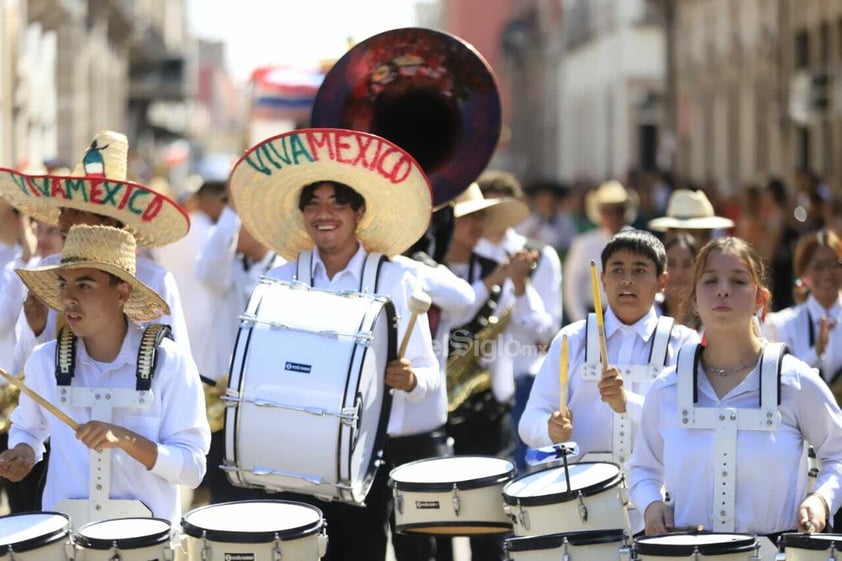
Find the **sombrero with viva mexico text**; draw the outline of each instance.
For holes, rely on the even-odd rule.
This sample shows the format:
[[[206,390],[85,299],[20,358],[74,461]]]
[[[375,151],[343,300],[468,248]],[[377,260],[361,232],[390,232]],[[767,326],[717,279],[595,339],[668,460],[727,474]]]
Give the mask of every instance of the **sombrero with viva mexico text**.
[[[170,198],[148,187],[127,180],[128,141],[125,135],[111,131],[100,131],[95,137],[71,173],[58,175],[44,174],[31,174],[0,167],[0,194],[23,212],[36,219],[54,225],[58,223],[60,209],[67,208],[93,213],[115,219],[134,235],[139,246],[153,247],[165,245],[184,237],[189,229],[190,222],[186,211]]]
[[[341,129],[299,129],[267,139],[250,148],[234,166],[230,178],[230,190],[238,214],[250,233],[259,241],[288,260],[296,259],[301,251],[312,249],[314,245],[305,228],[302,214],[298,207],[300,194],[305,186],[322,181],[335,181],[351,187],[364,198],[366,211],[357,228],[357,237],[367,250],[393,256],[411,247],[426,231],[430,221],[432,200],[430,184],[425,174],[411,155],[390,141],[370,133]]]

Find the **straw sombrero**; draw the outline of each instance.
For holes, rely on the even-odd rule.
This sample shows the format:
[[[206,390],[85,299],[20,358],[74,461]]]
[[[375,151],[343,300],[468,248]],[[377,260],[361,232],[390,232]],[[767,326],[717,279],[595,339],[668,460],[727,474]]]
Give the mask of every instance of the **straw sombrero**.
[[[128,141],[125,135],[111,131],[102,131],[97,134],[72,172],[65,174],[33,174],[0,167],[0,193],[23,212],[36,219],[53,225],[57,224],[61,208],[69,208],[109,217],[119,221],[135,236],[138,245],[150,247],[165,245],[184,237],[189,229],[189,219],[185,210],[166,195],[142,185],[127,181]]]
[[[621,183],[615,179],[601,184],[598,188],[587,193],[585,203],[586,212],[589,220],[594,224],[598,225],[602,223],[602,219],[599,212],[600,207],[604,205],[615,205],[624,204],[626,208],[624,219],[626,224],[632,224],[637,216],[639,201],[638,195],[634,190],[628,189]]]
[[[304,187],[318,181],[335,181],[351,187],[365,199],[365,213],[357,228],[357,237],[367,250],[393,256],[409,248],[425,233],[431,218],[431,189],[426,176],[412,156],[388,140],[369,133],[342,129],[300,129],[266,139],[251,148],[234,166],[230,180],[230,189],[239,217],[256,239],[288,260],[296,259],[301,251],[312,249],[314,245],[304,226],[302,214],[298,207],[300,193]]]
[[[501,232],[524,221],[529,216],[529,207],[521,201],[512,197],[490,198],[485,198],[478,184],[473,181],[466,190],[461,193],[452,201],[454,208],[454,218],[459,218],[482,210],[486,211],[485,231]]]
[[[62,270],[86,268],[92,268],[110,273],[129,283],[132,287],[131,295],[125,305],[124,312],[132,320],[139,323],[153,320],[170,313],[167,303],[154,291],[135,277],[136,263],[136,242],[132,234],[125,230],[106,226],[75,225],[71,227],[67,235],[59,264],[29,269],[16,269],[17,273],[29,290],[40,300],[53,309],[63,311],[60,295],[60,284],[58,276]]]
[[[664,232],[670,229],[724,229],[734,227],[734,222],[730,219],[714,215],[713,206],[703,191],[699,190],[694,191],[685,189],[677,189],[670,196],[668,203],[666,216],[649,221],[648,226],[651,230]]]

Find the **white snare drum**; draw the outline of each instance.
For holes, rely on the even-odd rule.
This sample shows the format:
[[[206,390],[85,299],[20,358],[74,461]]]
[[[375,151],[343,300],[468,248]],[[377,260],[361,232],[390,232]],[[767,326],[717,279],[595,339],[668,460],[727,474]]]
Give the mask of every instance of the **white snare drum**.
[[[592,530],[577,532],[549,534],[510,538],[505,541],[505,547],[510,561],[557,561],[561,559],[572,561],[628,561],[630,557],[630,550],[626,539],[627,533],[621,529],[612,530]]]
[[[826,561],[836,559],[842,560],[842,534],[800,533],[785,533],[780,536],[779,545],[780,550],[784,553],[786,561]]]
[[[395,309],[389,299],[355,292],[341,293],[311,288],[305,285],[264,279],[255,288],[243,316],[232,360],[229,379],[225,425],[225,462],[223,467],[235,486],[285,490],[362,505],[374,478],[383,447],[392,398],[383,381],[388,360],[396,357]]]
[[[0,518],[0,559],[14,559],[18,561],[66,561],[72,558],[72,544],[70,536],[70,521],[67,515],[55,512],[33,512],[29,513],[11,514]]]
[[[710,557],[716,561],[750,561],[755,554],[759,554],[759,543],[755,536],[747,534],[723,533],[676,533],[657,536],[648,536],[635,539],[634,547],[636,558],[642,561],[649,560],[658,561],[683,560],[690,558]]]
[[[118,557],[121,561],[141,561],[173,559],[173,549],[171,541],[171,525],[166,519],[131,517],[105,520],[86,524],[79,529],[75,538],[77,549],[76,561],[110,561]]]
[[[625,483],[620,467],[611,463],[579,463],[569,465],[566,474],[564,466],[557,466],[520,476],[506,485],[503,490],[505,510],[512,520],[516,537],[582,530],[623,529],[631,535],[625,492]]]
[[[455,456],[425,459],[398,466],[391,471],[389,485],[393,488],[396,531],[406,533],[415,533],[457,535],[470,535],[492,533],[508,533],[511,529],[511,523],[503,510],[501,495],[502,486],[510,481],[516,470],[510,461],[499,458],[479,456]]]
[[[316,561],[324,555],[327,545],[322,512],[317,508],[303,503],[275,500],[260,500],[223,503],[197,508],[186,514],[181,522],[189,560],[193,561],[268,560],[277,558],[286,561]]]

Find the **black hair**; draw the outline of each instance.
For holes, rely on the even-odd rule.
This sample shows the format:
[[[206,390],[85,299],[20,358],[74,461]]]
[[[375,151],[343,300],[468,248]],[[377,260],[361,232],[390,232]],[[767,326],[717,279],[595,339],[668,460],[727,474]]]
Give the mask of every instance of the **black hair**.
[[[330,185],[334,187],[334,194],[336,202],[340,204],[349,204],[352,210],[356,211],[365,206],[365,199],[355,190],[349,186],[339,182],[330,180],[321,180],[305,185],[299,196],[298,207],[303,213],[305,207],[314,197],[315,190],[322,185]]]
[[[686,247],[691,253],[694,259],[698,252],[699,246],[694,236],[686,231],[676,231],[664,245],[665,251],[669,251],[674,246]]]
[[[655,236],[647,231],[630,228],[625,228],[612,237],[602,251],[601,256],[602,269],[606,269],[607,261],[616,253],[624,250],[647,257],[653,262],[656,268],[656,273],[658,277],[666,271],[666,251],[663,243]]]

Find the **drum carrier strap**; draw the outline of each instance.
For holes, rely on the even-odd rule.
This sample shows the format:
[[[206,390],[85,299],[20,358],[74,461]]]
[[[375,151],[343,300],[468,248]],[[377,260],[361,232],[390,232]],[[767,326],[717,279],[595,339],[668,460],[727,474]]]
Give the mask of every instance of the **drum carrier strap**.
[[[625,382],[649,384],[663,371],[668,359],[669,344],[675,322],[674,317],[660,316],[650,341],[648,362],[644,364],[616,365]],[[622,465],[631,457],[632,441],[634,430],[632,422],[627,413],[613,412],[611,459]],[[601,379],[602,371],[596,315],[590,312],[586,320],[586,346],[585,359],[581,373],[582,379],[597,382]]]
[[[157,364],[157,350],[164,338],[172,339],[172,331],[170,326],[166,324],[152,324],[144,329],[139,348],[136,369],[136,391],[149,391]],[[76,356],[76,344],[77,338],[66,325],[61,331],[58,338],[56,348],[55,373],[58,386],[70,386],[72,379],[75,374]]]
[[[378,288],[379,278],[379,273],[383,263],[389,261],[388,257],[381,253],[369,253],[366,257],[361,277],[359,292],[367,294],[376,294]],[[312,273],[313,259],[313,253],[311,249],[300,252],[297,260],[295,280],[312,287],[313,279]]]
[[[773,431],[777,429],[782,417],[778,407],[780,403],[780,375],[783,356],[789,352],[783,343],[767,343],[761,354],[759,378],[760,393],[759,408],[710,407],[699,407],[697,384],[702,345],[694,343],[683,345],[678,354],[677,365],[677,399],[679,422],[686,429],[714,430],[717,465],[722,466],[714,474],[714,487],[716,494],[712,515],[715,531],[735,532],[735,499],[736,467],[735,463],[738,431]]]

